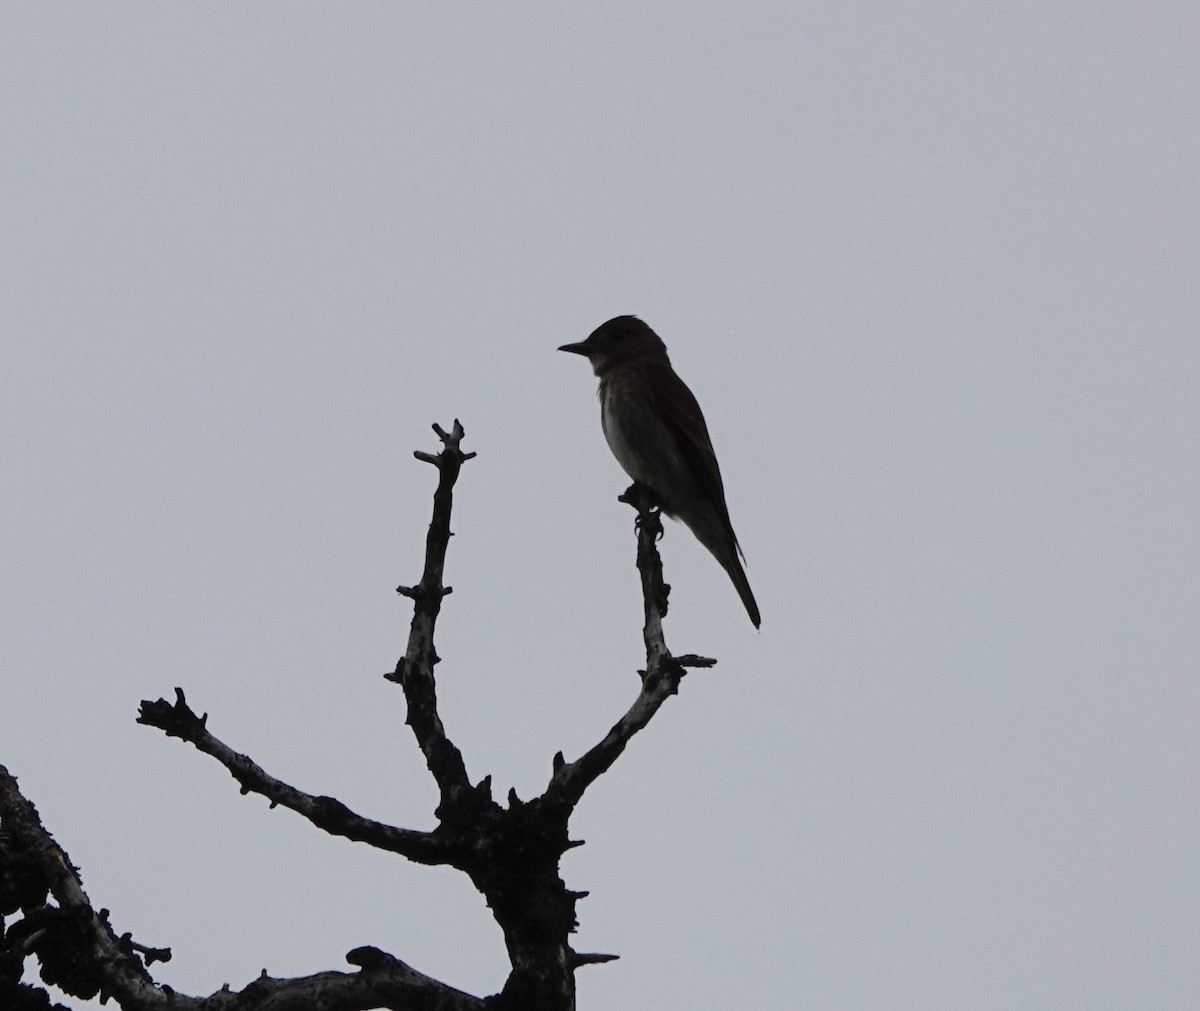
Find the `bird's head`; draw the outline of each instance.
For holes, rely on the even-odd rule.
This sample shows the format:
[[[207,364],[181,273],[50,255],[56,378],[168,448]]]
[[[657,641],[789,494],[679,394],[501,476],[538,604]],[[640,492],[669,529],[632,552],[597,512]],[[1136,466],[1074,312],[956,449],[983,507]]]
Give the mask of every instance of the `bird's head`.
[[[559,350],[582,355],[588,358],[596,375],[600,376],[613,368],[642,360],[666,357],[666,347],[662,340],[646,323],[632,315],[623,315],[612,318],[595,329],[585,341],[561,346]]]

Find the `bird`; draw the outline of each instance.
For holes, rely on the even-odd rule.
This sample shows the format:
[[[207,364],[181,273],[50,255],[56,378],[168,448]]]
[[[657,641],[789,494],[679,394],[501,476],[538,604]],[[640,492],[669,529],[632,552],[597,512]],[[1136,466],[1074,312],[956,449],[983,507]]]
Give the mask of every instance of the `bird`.
[[[564,344],[558,350],[586,357],[599,381],[602,429],[612,453],[628,476],[654,493],[664,513],[683,522],[727,572],[756,630],[761,624],[760,613],[742,564],[744,559],[729,517],[721,474],[702,411],[693,393],[672,368],[664,342],[650,326],[634,315],[621,315],[602,323],[583,342]]]

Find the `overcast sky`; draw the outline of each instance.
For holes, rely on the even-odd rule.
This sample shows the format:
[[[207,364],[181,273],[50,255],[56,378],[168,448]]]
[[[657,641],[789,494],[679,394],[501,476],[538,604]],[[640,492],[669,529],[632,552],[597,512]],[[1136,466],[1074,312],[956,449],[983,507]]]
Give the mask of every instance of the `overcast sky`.
[[[461,418],[475,452],[458,486],[437,668],[444,719],[472,774],[529,797],[544,788],[555,750],[574,757],[600,737],[635,696],[641,648],[631,511],[614,500],[627,483],[605,446],[587,363],[555,351],[616,313],[638,313],[657,329],[706,412],[764,625],[756,634],[721,569],[680,525],[661,542],[672,594],[668,645],[720,659],[714,671],[695,672],[580,807],[563,877],[587,891],[576,947],[623,957],[579,972],[580,1008],[1016,1009],[1200,1007],[1200,743],[1200,60],[1200,8],[1194,3],[795,4],[10,4],[0,36],[0,428],[4,485],[1,754],[118,928],[176,955],[155,976],[187,993],[339,967],[349,948],[371,943],[468,992],[495,993],[508,968],[499,931],[467,879],[335,840],[238,789],[215,762],[134,722],[138,702],[183,687],[214,733],[285,780],[402,826],[431,828],[435,793],[385,673],[403,650],[411,605],[392,590],[418,577],[436,473],[410,453],[438,448],[429,424]]]

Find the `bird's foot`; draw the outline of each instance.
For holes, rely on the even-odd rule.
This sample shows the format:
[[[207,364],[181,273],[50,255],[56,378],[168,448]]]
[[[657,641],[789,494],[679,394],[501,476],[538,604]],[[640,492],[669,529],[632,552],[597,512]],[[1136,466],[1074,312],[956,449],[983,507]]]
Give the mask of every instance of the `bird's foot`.
[[[661,520],[661,506],[654,492],[647,486],[635,481],[623,494],[619,496],[618,500],[634,507],[638,514],[635,520],[635,529],[640,535],[643,531],[650,534],[655,542],[663,536],[663,530]]]

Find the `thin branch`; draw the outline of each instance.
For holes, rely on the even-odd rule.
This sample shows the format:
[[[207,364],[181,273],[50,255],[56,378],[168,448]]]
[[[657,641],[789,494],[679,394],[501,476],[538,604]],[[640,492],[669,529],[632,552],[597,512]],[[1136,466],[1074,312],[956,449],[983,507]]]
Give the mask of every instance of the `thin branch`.
[[[398,592],[414,600],[414,612],[405,654],[389,679],[402,684],[407,704],[407,721],[439,787],[442,813],[448,813],[461,801],[472,795],[472,791],[461,752],[448,738],[438,713],[434,667],[438,660],[434,644],[434,632],[442,601],[451,589],[442,584],[446,553],[451,535],[450,526],[454,487],[463,463],[477,455],[460,450],[465,430],[456,418],[450,433],[435,424],[433,428],[444,448],[436,455],[416,450],[414,457],[438,467],[439,483],[434,495],[433,513],[426,539],[425,565],[420,582],[414,587],[400,587]]]
[[[577,804],[588,787],[616,761],[634,735],[646,726],[667,698],[678,691],[679,683],[689,667],[712,667],[716,660],[691,654],[673,658],[665,643],[662,618],[666,611],[669,588],[663,581],[661,560],[655,543],[662,534],[661,513],[647,488],[634,484],[619,498],[639,511],[635,525],[638,539],[637,566],[641,577],[644,605],[643,635],[648,665],[642,672],[642,689],[629,709],[599,743],[574,762],[566,763],[556,755],[553,773],[545,797],[559,799],[571,809]]]
[[[266,797],[273,806],[280,805],[299,814],[324,831],[404,856],[418,863],[434,865],[450,863],[452,848],[435,833],[398,828],[360,816],[335,798],[309,794],[272,777],[246,755],[235,752],[206,729],[207,714],[198,717],[188,706],[182,689],[175,688],[176,702],[172,704],[163,699],[142,702],[137,721],[164,731],[169,736],[179,737],[220,762],[240,785],[242,794],[255,793]]]

